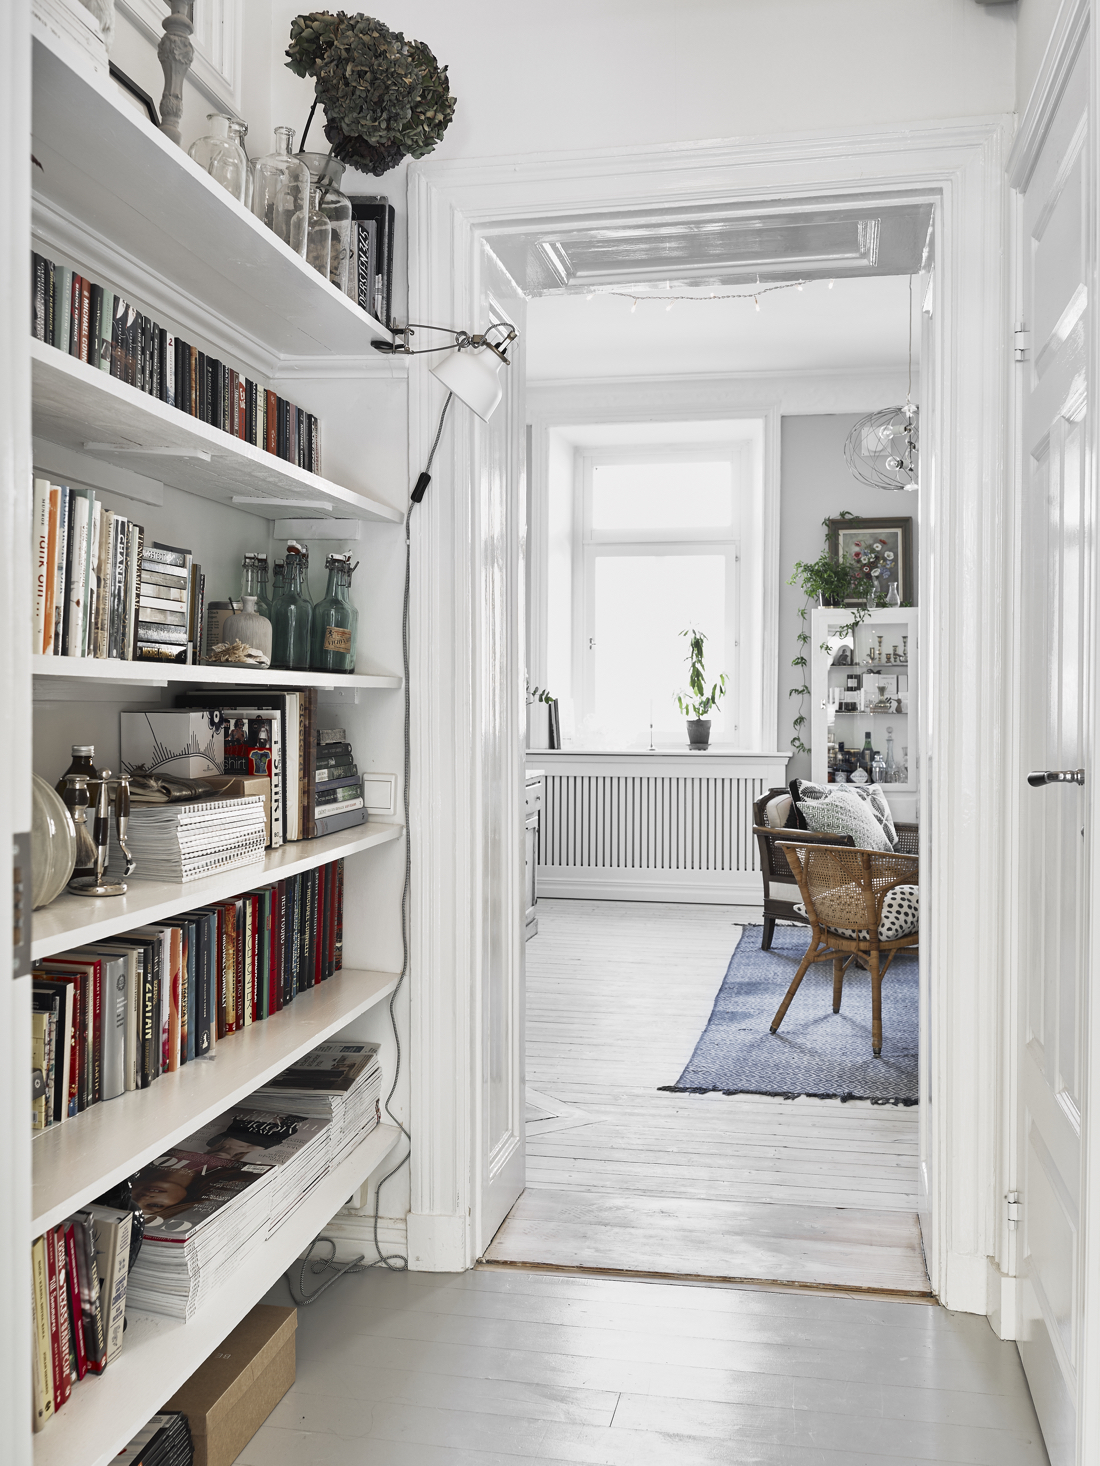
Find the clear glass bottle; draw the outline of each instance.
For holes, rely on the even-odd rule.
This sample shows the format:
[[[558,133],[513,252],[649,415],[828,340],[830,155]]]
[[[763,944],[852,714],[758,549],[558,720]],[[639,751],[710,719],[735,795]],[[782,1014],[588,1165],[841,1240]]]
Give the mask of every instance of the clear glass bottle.
[[[276,149],[274,153],[257,160],[252,167],[253,183],[252,212],[302,257],[306,254],[310,184],[309,171],[305,164],[290,152],[295,130],[279,126],[275,129]]]
[[[274,605],[272,618],[273,632],[272,665],[283,669],[304,670],[309,668],[311,648],[312,606],[303,593],[303,568],[298,554],[288,550],[285,568],[285,588],[282,596]]]
[[[245,159],[245,175],[244,194],[242,200],[246,208],[251,209],[253,182],[251,161],[248,157],[245,141],[248,131],[248,124],[241,119],[232,118],[229,127],[230,137],[236,141]]]
[[[306,227],[307,239],[305,258],[314,269],[327,278],[330,265],[332,232],[330,221],[321,206],[321,189],[311,183],[309,194],[308,218]]]
[[[883,782],[890,783],[898,782],[898,771],[894,754],[893,726],[889,725],[886,729],[885,776]]]
[[[268,595],[268,558],[266,554],[256,554],[254,558],[256,562],[258,588],[256,594],[258,612],[271,620],[271,600]]]
[[[313,622],[311,667],[315,670],[354,674],[357,646],[358,611],[351,602],[350,595],[352,575],[359,565],[351,566],[349,554],[334,554],[327,557],[328,583],[325,597],[313,610]]]
[[[247,202],[249,167],[242,143],[241,123],[226,114],[208,113],[209,132],[192,144],[188,155],[224,188],[242,203]]]
[[[351,249],[352,207],[350,200],[341,190],[344,165],[327,154],[304,152],[297,154],[309,169],[314,192],[312,207],[325,216],[330,228],[327,263],[321,255],[320,235],[315,249],[312,222],[310,242],[306,258],[341,291],[347,293],[349,288],[349,265]]]

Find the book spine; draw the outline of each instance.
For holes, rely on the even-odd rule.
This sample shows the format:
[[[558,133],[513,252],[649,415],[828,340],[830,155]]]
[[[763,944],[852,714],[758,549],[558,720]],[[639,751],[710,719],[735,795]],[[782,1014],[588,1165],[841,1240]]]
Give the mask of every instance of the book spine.
[[[199,382],[200,376],[200,354],[196,348],[192,346],[189,350],[189,364],[190,384],[189,407],[190,415],[197,417],[203,416],[200,410]]]
[[[92,1213],[97,1266],[103,1279],[102,1306],[105,1350],[104,1367],[116,1359],[122,1348],[128,1273],[128,1260],[131,1226],[131,1215],[127,1213],[121,1220],[103,1218]]]
[[[79,359],[88,364],[90,357],[91,305],[91,282],[81,276],[81,292],[79,306]]]
[[[66,1272],[70,1311],[70,1327],[73,1340],[77,1380],[83,1379],[87,1371],[87,1360],[83,1324],[83,1318],[76,1250],[75,1227],[71,1222],[65,1226],[64,1237]]]
[[[277,456],[279,410],[278,409],[279,400],[274,392],[269,390],[264,393],[265,405],[265,443],[266,451]]]
[[[65,1372],[62,1359],[59,1308],[59,1294],[56,1258],[52,1232],[47,1232],[42,1240],[46,1258],[48,1319],[49,1323],[52,1387],[55,1414],[68,1396],[63,1391],[63,1376]]]
[[[98,568],[102,523],[102,503],[93,497],[89,507],[89,531],[87,577],[87,592],[82,635],[82,656],[93,657],[95,652],[95,624],[98,612],[99,592]]]
[[[49,491],[48,512],[48,528],[43,617],[43,639],[37,650],[43,655],[50,656],[54,654],[56,594],[57,590],[57,566],[60,490],[57,486],[51,486]]]
[[[35,339],[45,342],[47,338],[47,325],[49,313],[47,301],[48,275],[46,259],[36,252],[32,252],[32,320],[31,324],[32,334]]]
[[[67,1275],[64,1228],[59,1226],[47,1233],[47,1245],[52,1245],[56,1268],[59,1347],[61,1363],[60,1380],[61,1386],[57,1403],[57,1408],[65,1404],[71,1393],[75,1370],[74,1341],[70,1324],[70,1301]]]
[[[87,590],[87,578],[90,495],[85,491],[77,491],[71,494],[72,515],[69,554],[68,601],[63,654],[71,656],[82,655],[83,616]]]
[[[92,1074],[91,1103],[99,1103],[102,1098],[103,1079],[102,1066],[103,1044],[103,1001],[102,964],[98,960],[92,964],[92,971],[89,985],[90,997],[92,1043]]]
[[[91,1216],[81,1211],[76,1218],[76,1245],[85,1336],[85,1349],[89,1371],[99,1374],[105,1366],[105,1339],[101,1303],[101,1292]]]
[[[336,918],[335,955],[334,967],[336,971],[342,970],[343,930],[344,867],[344,861],[342,857],[337,862],[337,897]]]
[[[35,1347],[34,1352],[34,1430],[41,1430],[54,1415],[54,1385],[52,1375],[52,1354],[49,1323],[49,1290],[45,1238],[39,1237],[32,1245],[33,1314]]]
[[[53,346],[68,355],[70,338],[72,273],[70,268],[63,266],[55,266],[54,276],[53,311],[54,330],[53,335]]]
[[[166,1065],[169,1072],[176,1072],[179,1067],[182,1016],[181,1012],[183,975],[181,934],[179,928],[172,928],[169,942],[170,978],[168,989],[168,1019]]]
[[[175,336],[166,330],[162,335],[162,350],[164,390],[162,399],[169,407],[176,407],[176,368],[178,355]]]
[[[128,306],[122,298],[115,296],[111,326],[110,375],[119,380],[125,380],[125,323]]]
[[[101,366],[101,358],[103,326],[104,292],[103,287],[97,284],[92,284],[90,290],[90,310],[88,364],[98,371]]]
[[[234,958],[234,1019],[236,1031],[245,1028],[249,1022],[249,1004],[247,963],[248,955],[248,928],[249,904],[246,897],[233,901],[234,912],[235,953]]]
[[[115,297],[112,291],[103,289],[99,339],[97,343],[97,365],[100,370],[110,373],[112,369],[112,344]]]
[[[134,307],[130,306],[127,310],[125,329],[125,381],[132,386],[137,386],[138,378],[139,344],[141,317]]]
[[[35,478],[33,484],[32,532],[33,536],[33,577],[34,613],[32,651],[40,655],[44,647],[48,592],[51,485],[47,479]]]
[[[68,551],[70,532],[70,489],[66,486],[58,486],[57,541],[54,560],[56,570],[54,604],[53,655],[61,655],[63,651],[64,624],[67,617],[68,601]]]
[[[73,272],[70,279],[69,304],[68,355],[79,359],[81,347],[81,325],[80,321],[81,311],[82,281],[78,273]]]
[[[124,957],[114,961],[103,961],[105,997],[103,1073],[103,1100],[113,1099],[123,1094],[126,1088],[125,1046],[128,1017],[127,990],[127,965]]]

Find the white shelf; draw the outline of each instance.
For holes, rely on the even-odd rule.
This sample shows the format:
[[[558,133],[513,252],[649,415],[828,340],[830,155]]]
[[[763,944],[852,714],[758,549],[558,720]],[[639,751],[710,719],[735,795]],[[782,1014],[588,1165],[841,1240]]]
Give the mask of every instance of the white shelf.
[[[323,689],[401,689],[402,677],[387,673],[346,675],[314,672],[258,670],[240,667],[192,665],[152,662],[34,655],[31,660],[35,678],[85,682],[164,686],[174,683],[193,685],[230,685],[247,688],[313,687]]]
[[[117,451],[96,448],[94,458],[130,470],[189,493],[269,518],[299,517],[325,519],[334,516],[401,525],[405,516],[400,510],[336,484],[216,428],[32,337],[31,346],[33,435],[81,452],[87,443],[113,445]],[[265,501],[233,504],[234,498]]]
[[[363,825],[314,839],[285,844],[278,849],[266,851],[263,859],[206,878],[182,884],[131,877],[125,896],[90,898],[65,893],[33,914],[32,960],[36,961],[74,946],[102,940],[140,926],[268,884],[312,868],[398,839],[404,831],[401,824],[370,821]]]
[[[32,1236],[36,1237],[257,1089],[310,1050],[389,995],[396,986],[398,974],[344,969],[314,988],[298,995],[286,1009],[218,1041],[213,1060],[197,1060],[159,1078],[149,1087],[94,1105],[80,1115],[33,1135]]]
[[[392,340],[391,334],[297,255],[122,98],[110,77],[34,26],[32,151],[39,164],[32,181],[35,194],[116,246],[121,253],[174,285],[182,297],[197,298],[241,334],[279,356],[374,356],[371,340]],[[269,139],[252,139],[253,152],[269,151]]]
[[[187,1323],[159,1316],[129,1312],[122,1353],[99,1378],[88,1376],[75,1386],[67,1404],[34,1440],[34,1466],[106,1466],[148,1418],[164,1404],[262,1297],[360,1184],[388,1158],[401,1137],[394,1126],[378,1126],[340,1167],[327,1177],[273,1237],[252,1247],[247,1260],[212,1300]]]

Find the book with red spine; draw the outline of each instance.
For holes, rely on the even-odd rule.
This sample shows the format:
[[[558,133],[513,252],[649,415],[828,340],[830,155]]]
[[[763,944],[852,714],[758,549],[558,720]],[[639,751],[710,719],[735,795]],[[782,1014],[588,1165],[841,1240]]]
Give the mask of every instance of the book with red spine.
[[[272,391],[266,391],[265,444],[266,451],[272,454],[277,454],[277,395]]]
[[[247,956],[246,903],[245,899],[238,897],[231,903],[234,910],[235,951],[234,962],[235,986],[234,1027],[238,1032],[246,1026],[247,982]]]
[[[270,1015],[282,1009],[282,985],[280,979],[283,961],[282,944],[282,916],[284,893],[284,881],[278,881],[272,887],[271,920],[271,937],[270,944],[271,956],[270,969],[268,975],[269,991],[268,1004]]]
[[[55,1376],[55,1393],[58,1397],[55,1408],[60,1408],[68,1399],[71,1393],[75,1368],[74,1344],[71,1326],[70,1301],[66,1262],[65,1235],[63,1226],[58,1226],[47,1233],[47,1242],[53,1249],[57,1286],[58,1327],[61,1370]]]
[[[334,971],[342,971],[343,933],[344,868],[344,862],[342,857],[337,863],[337,898],[334,949]]]
[[[91,283],[87,278],[81,277],[81,289],[79,323],[79,359],[85,363],[89,363],[89,358],[91,323]]]
[[[70,1320],[78,1380],[84,1378],[88,1368],[85,1345],[74,1225],[70,1222],[64,1229],[64,1241]]]
[[[56,1252],[52,1232],[46,1232],[45,1243],[47,1278],[48,1320],[52,1366],[52,1378],[54,1414],[68,1396],[63,1394],[64,1382],[62,1377],[65,1370],[62,1359],[59,1317],[59,1297]]]

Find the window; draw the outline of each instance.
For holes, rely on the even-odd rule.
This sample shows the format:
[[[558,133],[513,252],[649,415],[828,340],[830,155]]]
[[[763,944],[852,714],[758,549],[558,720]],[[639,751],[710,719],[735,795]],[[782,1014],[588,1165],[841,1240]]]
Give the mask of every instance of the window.
[[[705,633],[708,686],[725,671],[732,691],[712,717],[712,738],[737,743],[739,663],[740,548],[742,504],[750,452],[747,442],[628,449],[614,448],[580,451],[574,481],[578,499],[574,521],[580,532],[575,539],[573,692],[577,715],[575,741],[611,741],[623,746],[647,746],[652,723],[655,739],[683,741],[683,720],[674,697],[686,688],[687,641],[679,634],[692,625]]]

